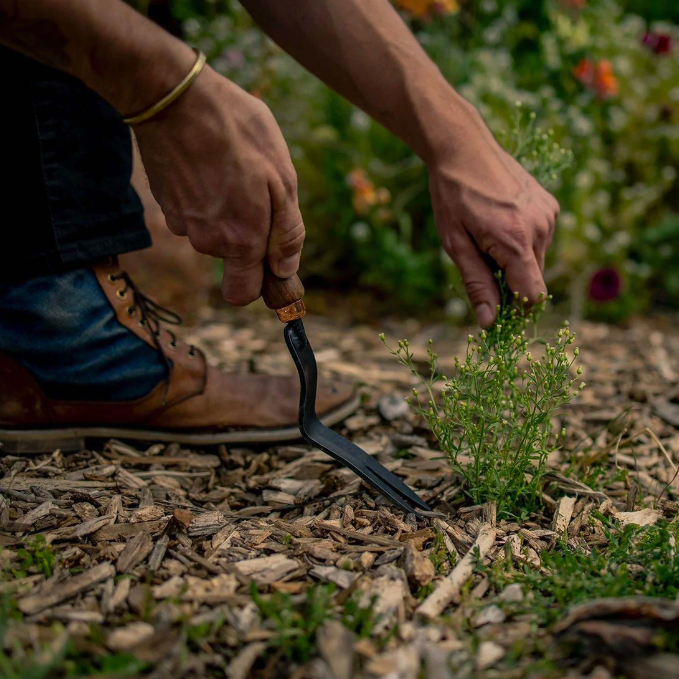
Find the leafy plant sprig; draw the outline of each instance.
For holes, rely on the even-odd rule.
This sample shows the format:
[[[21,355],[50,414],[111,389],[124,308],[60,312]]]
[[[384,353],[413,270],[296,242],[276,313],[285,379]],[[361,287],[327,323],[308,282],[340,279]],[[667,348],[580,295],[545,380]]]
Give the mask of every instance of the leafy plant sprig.
[[[546,131],[537,125],[535,112],[528,110],[518,101],[511,117],[511,132],[502,136],[508,152],[543,185],[548,185],[559,177],[562,172],[572,165],[574,158],[572,151],[562,147],[555,140],[554,130],[550,129]]]
[[[499,517],[520,517],[538,509],[541,503],[541,481],[550,453],[557,449],[564,432],[554,434],[551,420],[555,413],[574,398],[585,385],[573,386],[583,369],[578,368],[575,377],[570,374],[580,349],[575,348],[571,357],[566,350],[576,339],[566,323],[559,331],[554,345],[527,336],[527,331],[544,309],[546,299],[524,313],[524,302],[515,293],[510,302],[499,307],[495,326],[476,335],[469,335],[465,359],[456,358],[454,374],[449,377],[441,375],[431,339],[428,354],[429,376],[423,377],[416,367],[408,340],[401,340],[395,350],[387,346],[392,354],[421,381],[427,398],[422,400],[418,389],[413,390],[414,399],[408,399],[413,409],[425,419],[447,457],[452,468],[464,478],[466,494],[477,504],[492,500],[497,503]],[[544,353],[536,359],[529,350],[530,345],[540,343]],[[499,273],[498,282],[504,298],[508,296],[504,278]]]

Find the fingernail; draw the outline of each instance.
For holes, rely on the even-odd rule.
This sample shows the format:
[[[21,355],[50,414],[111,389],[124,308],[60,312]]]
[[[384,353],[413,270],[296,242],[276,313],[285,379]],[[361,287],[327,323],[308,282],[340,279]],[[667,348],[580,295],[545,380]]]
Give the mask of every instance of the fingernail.
[[[278,263],[278,270],[277,274],[279,277],[286,278],[295,274],[299,267],[300,258],[300,254],[299,252],[295,254],[281,259]]]
[[[489,327],[493,322],[494,318],[492,310],[489,304],[485,303],[481,303],[476,306],[475,310],[479,324],[483,328]]]

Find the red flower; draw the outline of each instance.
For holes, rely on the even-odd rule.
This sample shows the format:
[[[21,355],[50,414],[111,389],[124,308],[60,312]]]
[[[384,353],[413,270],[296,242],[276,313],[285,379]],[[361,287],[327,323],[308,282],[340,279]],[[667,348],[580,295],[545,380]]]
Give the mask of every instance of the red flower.
[[[574,76],[589,88],[595,91],[600,99],[606,99],[618,95],[619,87],[618,81],[613,71],[612,64],[607,60],[601,60],[596,63],[584,57],[573,70]]]
[[[672,39],[670,35],[652,32],[646,32],[642,38],[642,43],[658,55],[665,55],[670,53],[672,48]]]
[[[583,58],[573,70],[574,76],[581,82],[588,85],[592,84],[594,79],[594,64],[590,59]]]
[[[622,286],[622,280],[617,270],[610,268],[606,268],[598,270],[594,273],[590,281],[589,290],[589,295],[591,299],[597,302],[609,302],[614,300],[619,296]]]

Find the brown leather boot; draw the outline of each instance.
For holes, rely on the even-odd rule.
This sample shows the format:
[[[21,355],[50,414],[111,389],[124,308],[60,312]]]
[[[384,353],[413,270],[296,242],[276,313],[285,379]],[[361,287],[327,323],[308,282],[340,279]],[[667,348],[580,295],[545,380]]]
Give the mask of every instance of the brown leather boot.
[[[84,447],[86,437],[106,438],[113,437],[162,442],[177,442],[190,445],[206,445],[222,443],[272,442],[300,438],[297,426],[299,390],[298,378],[251,374],[241,375],[226,374],[207,364],[204,354],[198,349],[187,346],[160,325],[163,315],[149,298],[139,292],[127,274],[119,270],[116,259],[107,264],[95,266],[93,270],[120,323],[168,358],[168,377],[147,395],[135,401],[115,402],[82,402],[50,400],[28,370],[8,356],[0,353],[0,443],[7,452],[41,452],[55,449],[74,450]],[[317,399],[317,412],[326,425],[331,426],[343,420],[357,408],[359,400],[350,386],[336,382],[320,381]]]

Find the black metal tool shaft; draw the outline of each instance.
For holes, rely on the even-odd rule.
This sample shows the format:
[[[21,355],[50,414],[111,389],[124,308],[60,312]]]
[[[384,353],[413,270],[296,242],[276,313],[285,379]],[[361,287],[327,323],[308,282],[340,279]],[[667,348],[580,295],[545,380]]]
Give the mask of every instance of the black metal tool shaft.
[[[286,323],[284,334],[285,340],[299,374],[301,390],[300,394],[299,425],[302,436],[307,442],[323,451],[336,460],[349,468],[368,484],[405,512],[419,514],[423,511],[430,512],[429,506],[413,491],[396,476],[353,443],[322,424],[317,416],[315,408],[317,388],[317,366],[314,354],[306,335],[302,319],[306,312],[303,301],[304,289],[297,275],[287,279],[278,278],[268,268],[265,272],[262,293],[266,306],[275,310],[280,320]]]
[[[322,424],[317,416],[315,408],[317,381],[317,366],[314,353],[308,340],[302,320],[298,319],[287,323],[284,332],[285,340],[299,374],[301,388],[299,414],[300,431],[304,439],[349,468],[367,483],[404,511],[417,514],[420,510],[430,511],[429,506],[413,491],[395,475],[353,443]]]

